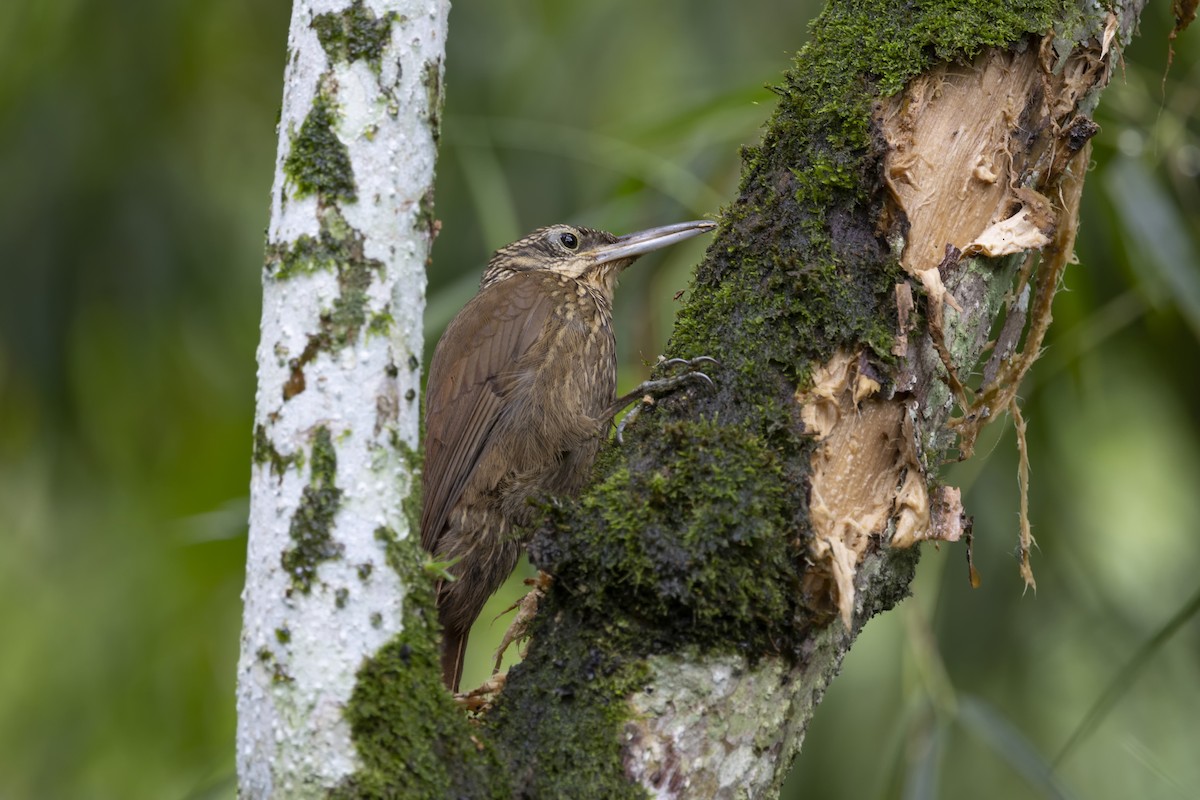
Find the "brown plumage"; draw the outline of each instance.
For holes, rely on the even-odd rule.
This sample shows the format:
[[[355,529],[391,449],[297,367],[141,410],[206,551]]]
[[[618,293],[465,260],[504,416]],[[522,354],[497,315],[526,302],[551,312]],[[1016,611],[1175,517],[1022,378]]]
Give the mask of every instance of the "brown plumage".
[[[613,293],[619,273],[642,254],[713,229],[714,223],[701,221],[661,227],[619,238],[603,231],[560,225],[543,228],[493,254],[478,292],[449,325],[435,349],[427,383],[422,546],[439,559],[458,559],[448,570],[456,579],[438,584],[438,606],[443,632],[442,668],[445,685],[457,692],[469,629],[488,598],[512,572],[521,552],[520,530],[534,521],[534,499],[575,494],[584,483],[608,426],[617,410],[615,341],[611,326]]]

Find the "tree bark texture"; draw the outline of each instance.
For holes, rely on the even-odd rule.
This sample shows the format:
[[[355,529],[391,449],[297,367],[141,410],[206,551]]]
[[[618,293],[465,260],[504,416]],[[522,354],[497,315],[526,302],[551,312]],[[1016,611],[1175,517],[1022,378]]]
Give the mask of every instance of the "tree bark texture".
[[[554,510],[530,547],[534,561],[557,578],[534,628],[532,645],[485,721],[480,736],[490,739],[518,797],[757,797],[776,796],[814,709],[864,622],[906,596],[922,539],[958,540],[970,527],[955,489],[937,482],[938,466],[970,453],[978,429],[1006,411],[1022,426],[1014,393],[1041,346],[1055,288],[1072,252],[1095,103],[1136,23],[1140,2],[1108,11],[1092,4],[935,2],[922,4],[836,0],[828,5],[777,93],[781,99],[760,146],[746,150],[740,197],[728,208],[681,311],[667,356],[716,358],[715,392],[696,387],[662,401],[627,430],[624,444],[602,454],[593,482],[578,502]],[[1027,527],[1022,572],[1030,583]]]
[[[413,586],[426,583],[411,549],[418,535],[409,508],[418,507],[415,496],[419,380],[426,263],[435,230],[430,217],[448,3],[443,0],[296,0],[293,8],[265,266],[243,631],[239,664],[237,758],[240,797],[318,797],[352,784],[351,776],[369,760],[346,712],[362,663],[414,627],[428,640],[422,621],[404,617]]]

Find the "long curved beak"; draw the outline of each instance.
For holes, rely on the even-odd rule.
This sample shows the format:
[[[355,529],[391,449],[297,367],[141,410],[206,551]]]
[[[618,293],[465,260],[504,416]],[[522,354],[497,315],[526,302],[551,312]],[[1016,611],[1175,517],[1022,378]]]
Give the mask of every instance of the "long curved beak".
[[[645,254],[713,230],[717,226],[715,222],[704,220],[697,220],[653,228],[622,236],[615,243],[598,247],[590,254],[594,265],[598,265],[627,259],[631,261]]]

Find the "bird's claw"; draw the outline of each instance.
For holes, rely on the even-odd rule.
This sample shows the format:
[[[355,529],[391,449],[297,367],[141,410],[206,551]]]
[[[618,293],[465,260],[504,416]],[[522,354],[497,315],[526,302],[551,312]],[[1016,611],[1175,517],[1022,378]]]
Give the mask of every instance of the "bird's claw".
[[[705,363],[710,363],[716,366],[720,366],[720,362],[714,358],[707,356],[700,356],[691,359],[675,358],[666,359],[661,357],[656,366],[661,367],[669,367],[682,365],[686,365],[690,368],[694,368],[700,364]]]
[[[499,673],[503,656],[509,646],[513,643],[529,637],[531,623],[547,590],[553,584],[553,578],[546,572],[540,571],[535,578],[524,580],[525,584],[531,587],[530,591],[501,614],[516,610],[516,615],[503,636],[495,655],[494,676]],[[523,657],[524,653],[518,653]]]
[[[469,712],[480,713],[485,712],[490,709],[495,699],[505,686],[506,680],[506,674],[494,674],[478,688],[468,692],[455,693],[454,698],[457,705]]]
[[[667,368],[686,366],[690,371],[669,377],[644,382],[631,393],[618,401],[627,403],[640,393],[641,397],[616,426],[616,439],[619,444],[624,444],[623,434],[625,427],[639,416],[643,407],[655,405],[655,395],[662,395],[674,391],[686,382],[694,380],[704,382],[710,389],[715,389],[715,383],[707,374],[694,368],[705,363],[719,366],[720,362],[710,356],[702,356],[690,359],[676,358],[660,359],[656,367]]]
[[[641,407],[646,406],[653,405],[654,401],[653,397],[648,394],[641,398],[641,400],[628,411],[617,424],[615,436],[617,442],[620,446],[624,444],[623,433],[626,426],[640,415]]]

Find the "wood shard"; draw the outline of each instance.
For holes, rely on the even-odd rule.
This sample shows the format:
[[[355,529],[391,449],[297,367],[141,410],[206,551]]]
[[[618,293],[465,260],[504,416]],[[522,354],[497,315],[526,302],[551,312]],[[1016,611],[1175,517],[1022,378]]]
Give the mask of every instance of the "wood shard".
[[[998,257],[1035,249],[1041,249],[1051,242],[1055,231],[1056,217],[1049,201],[1033,189],[1019,188],[1013,191],[1013,199],[1021,204],[1019,211],[987,228],[973,241],[963,248],[963,257],[981,254],[989,257]]]
[[[889,146],[884,178],[894,201],[910,223],[901,263],[914,277],[938,265],[948,242],[961,249],[997,222],[1011,216],[1013,169],[1010,140],[1027,115],[1027,107],[1041,103],[1038,53],[1031,47],[1020,54],[993,48],[968,65],[943,63],[911,82],[904,92],[885,100],[881,107],[881,131]]]
[[[912,426],[903,402],[877,397],[878,383],[861,373],[859,355],[841,352],[816,371],[812,388],[798,396],[806,429],[822,442],[812,458],[810,517],[814,533],[810,548],[815,570],[827,574],[837,612],[849,629],[855,609],[855,580],[857,568],[872,541],[881,542],[894,520],[897,533],[903,531],[902,544],[923,538],[931,523],[925,477],[919,465]]]

